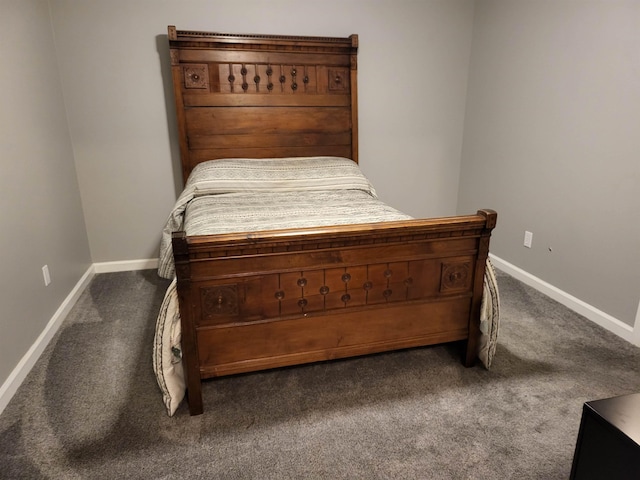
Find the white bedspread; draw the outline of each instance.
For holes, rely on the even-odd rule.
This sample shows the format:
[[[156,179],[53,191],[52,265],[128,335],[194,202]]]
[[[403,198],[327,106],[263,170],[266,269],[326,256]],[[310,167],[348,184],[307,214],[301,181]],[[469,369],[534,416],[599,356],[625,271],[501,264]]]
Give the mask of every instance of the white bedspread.
[[[302,158],[257,160],[253,159],[217,160],[200,164],[194,169],[163,230],[158,274],[165,278],[174,278],[174,272],[171,244],[171,232],[182,230],[189,235],[200,235],[363,223],[410,219],[411,218],[378,200],[372,186],[352,160],[333,157]],[[168,289],[157,320],[153,357],[153,366],[168,414],[172,416],[185,394],[184,374],[182,368],[180,344],[180,322],[175,279]],[[497,340],[499,302],[493,269],[488,262],[482,311],[482,334],[479,357],[486,367],[490,366]]]

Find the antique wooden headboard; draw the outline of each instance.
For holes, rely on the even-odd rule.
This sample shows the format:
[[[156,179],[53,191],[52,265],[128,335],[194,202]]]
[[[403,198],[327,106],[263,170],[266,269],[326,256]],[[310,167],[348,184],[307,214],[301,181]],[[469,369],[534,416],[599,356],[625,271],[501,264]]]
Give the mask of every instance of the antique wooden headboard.
[[[238,35],[176,30],[175,26],[168,26],[174,92],[177,112],[183,178],[185,182],[194,166],[203,161],[224,158],[267,158],[271,157],[340,156],[358,161],[357,118],[357,34],[347,38],[262,35]]]

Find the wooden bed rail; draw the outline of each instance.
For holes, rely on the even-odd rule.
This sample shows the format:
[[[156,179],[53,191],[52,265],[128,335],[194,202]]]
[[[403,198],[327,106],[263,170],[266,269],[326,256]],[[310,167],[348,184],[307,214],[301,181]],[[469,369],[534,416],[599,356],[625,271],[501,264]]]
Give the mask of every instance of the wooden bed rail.
[[[190,251],[195,252],[202,249],[237,247],[246,246],[252,248],[266,248],[287,245],[294,249],[296,245],[307,245],[315,240],[324,241],[329,237],[333,245],[340,240],[371,244],[392,241],[407,241],[410,237],[431,239],[470,235],[484,229],[492,230],[496,225],[497,213],[491,209],[478,210],[476,215],[446,217],[363,224],[355,224],[294,229],[271,230],[246,233],[236,233],[195,236],[187,236],[185,232],[177,232],[173,234],[174,244],[186,242]]]

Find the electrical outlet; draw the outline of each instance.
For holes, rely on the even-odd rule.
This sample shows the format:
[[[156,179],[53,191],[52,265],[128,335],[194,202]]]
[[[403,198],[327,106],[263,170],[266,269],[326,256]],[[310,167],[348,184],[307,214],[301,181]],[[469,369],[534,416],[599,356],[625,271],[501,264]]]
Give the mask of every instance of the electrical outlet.
[[[532,241],[533,233],[529,231],[525,231],[524,236],[524,246],[528,248],[532,248]]]
[[[48,265],[44,265],[42,268],[42,270],[45,286],[48,286],[51,282],[51,278],[49,269]]]

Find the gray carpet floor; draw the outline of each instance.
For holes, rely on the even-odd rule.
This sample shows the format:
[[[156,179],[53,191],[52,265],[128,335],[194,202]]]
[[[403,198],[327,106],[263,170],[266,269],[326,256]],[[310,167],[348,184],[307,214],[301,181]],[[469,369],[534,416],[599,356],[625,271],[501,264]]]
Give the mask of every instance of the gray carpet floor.
[[[0,478],[7,479],[198,479],[565,479],[569,476],[583,402],[640,391],[640,350],[508,276],[498,273],[502,305],[502,324],[496,357],[490,372],[480,366],[463,368],[456,345],[429,347],[224,378],[204,383],[205,415],[190,417],[184,403],[172,419],[166,415],[151,367],[152,338],[156,315],[167,283],[156,276],[154,271],[97,274],[0,418]]]

